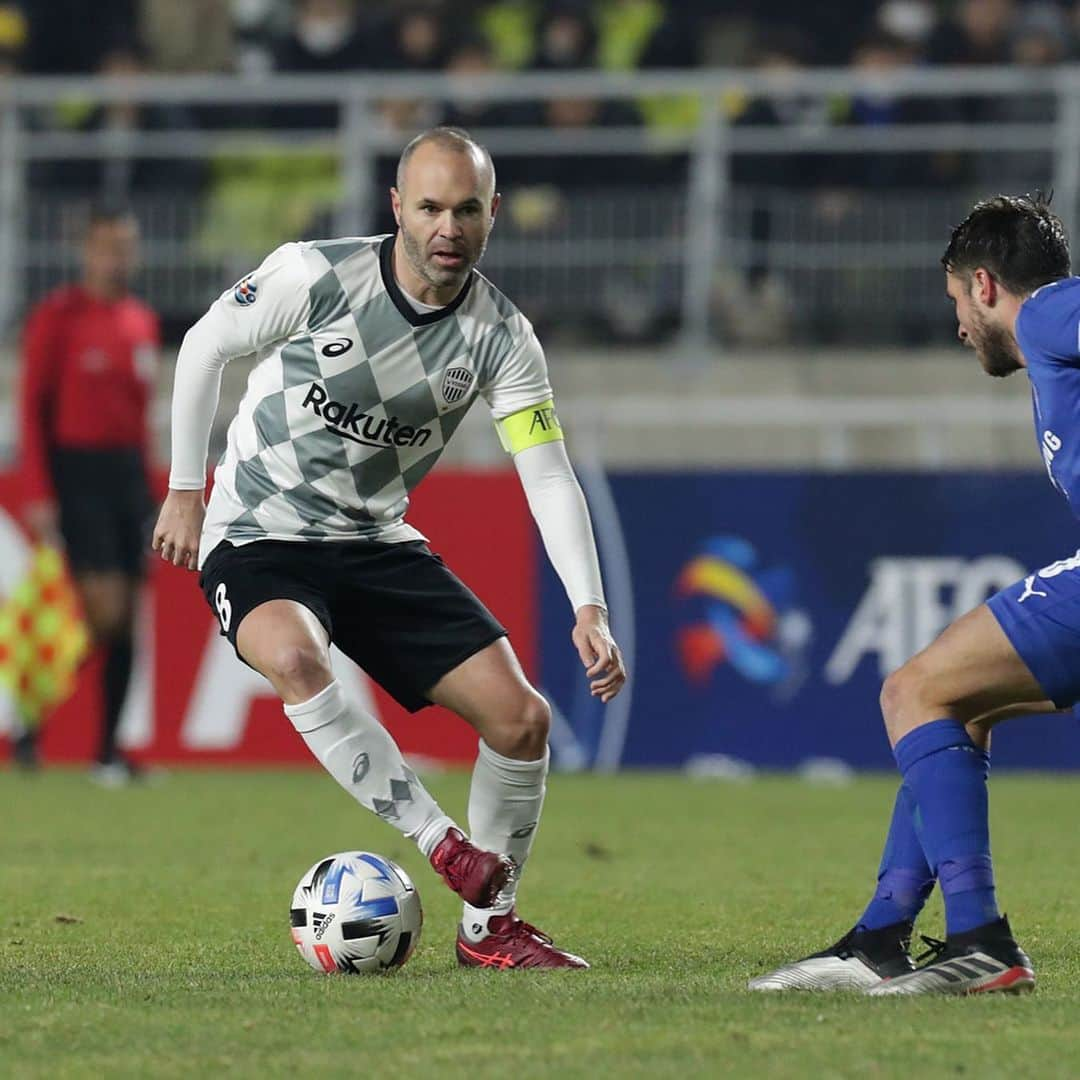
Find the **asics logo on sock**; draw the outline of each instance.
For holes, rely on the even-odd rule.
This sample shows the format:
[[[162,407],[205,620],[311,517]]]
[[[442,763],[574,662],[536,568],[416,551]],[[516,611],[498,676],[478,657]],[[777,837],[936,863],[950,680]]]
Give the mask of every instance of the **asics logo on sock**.
[[[538,825],[538,821],[534,821],[526,825],[520,827],[511,833],[511,838],[518,839],[524,839],[530,836]]]
[[[369,756],[366,752],[362,752],[353,759],[353,767],[352,782],[357,785],[365,778],[369,771],[370,767],[370,761]]]
[[[1045,591],[1037,590],[1034,587],[1037,575],[1033,574],[1026,578],[1024,584],[1024,590],[1017,602],[1022,603],[1030,597],[1037,596],[1046,598],[1048,595]]]
[[[305,409],[309,409],[325,421],[328,429],[345,438],[364,445],[376,447],[423,447],[431,437],[431,429],[401,423],[398,417],[377,418],[361,411],[361,406],[356,402],[342,402],[331,400],[325,387],[313,381],[301,404]]]

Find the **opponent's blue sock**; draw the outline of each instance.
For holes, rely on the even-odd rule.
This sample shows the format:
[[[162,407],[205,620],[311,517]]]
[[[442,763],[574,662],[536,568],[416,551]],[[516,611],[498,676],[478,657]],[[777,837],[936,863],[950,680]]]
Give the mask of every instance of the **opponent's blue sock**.
[[[863,930],[874,930],[900,922],[913,922],[924,905],[934,886],[934,876],[923,850],[914,822],[915,807],[908,789],[902,783],[897,793],[889,830],[880,864],[876,891],[857,925]]]
[[[963,932],[998,919],[989,837],[987,782],[990,755],[974,746],[961,722],[951,719],[940,719],[914,729],[897,743],[893,753],[916,808],[916,826],[928,861],[939,882],[945,903],[947,936]]]

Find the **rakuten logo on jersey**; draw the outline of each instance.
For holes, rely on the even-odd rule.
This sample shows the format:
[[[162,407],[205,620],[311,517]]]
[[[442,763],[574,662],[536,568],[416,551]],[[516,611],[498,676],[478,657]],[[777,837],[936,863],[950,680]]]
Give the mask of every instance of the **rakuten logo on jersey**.
[[[348,403],[331,400],[324,386],[318,383],[313,383],[301,404],[323,419],[328,429],[345,438],[363,445],[378,447],[389,447],[424,446],[430,438],[431,428],[402,425],[396,416],[379,419],[360,411],[360,406],[354,402]]]

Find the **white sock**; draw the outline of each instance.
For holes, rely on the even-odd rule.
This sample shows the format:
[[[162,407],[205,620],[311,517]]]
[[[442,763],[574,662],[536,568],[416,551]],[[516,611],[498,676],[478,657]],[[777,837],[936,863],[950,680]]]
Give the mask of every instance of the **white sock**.
[[[542,758],[534,761],[521,761],[498,754],[481,739],[471,784],[468,812],[472,843],[481,848],[510,855],[518,865],[518,873],[490,908],[476,908],[465,904],[462,923],[466,936],[480,941],[486,934],[489,916],[505,914],[514,906],[517,883],[532,846],[545,795],[549,756],[547,748]]]
[[[454,822],[445,814],[405,763],[397,746],[385,728],[375,719],[347,700],[340,682],[336,679],[307,702],[284,706],[284,711],[311,751],[338,783],[363,805],[416,842],[423,854],[428,856]]]

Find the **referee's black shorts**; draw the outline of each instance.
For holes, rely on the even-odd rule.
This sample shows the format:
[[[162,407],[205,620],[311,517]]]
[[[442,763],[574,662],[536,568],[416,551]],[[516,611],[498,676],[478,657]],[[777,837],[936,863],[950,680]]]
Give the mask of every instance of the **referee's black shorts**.
[[[148,486],[142,453],[134,449],[53,448],[50,454],[50,471],[57,497],[60,532],[65,544],[67,559],[73,572],[120,572],[131,577],[140,577],[145,571],[153,523],[154,503]]]
[[[258,605],[273,599],[293,599],[314,612],[334,644],[411,713],[431,704],[426,694],[441,678],[478,651],[506,635],[506,631],[469,588],[422,542],[388,543],[372,541],[321,542],[263,540],[237,546],[223,540],[206,558],[199,582],[226,638],[236,648],[236,632],[243,618]]]

